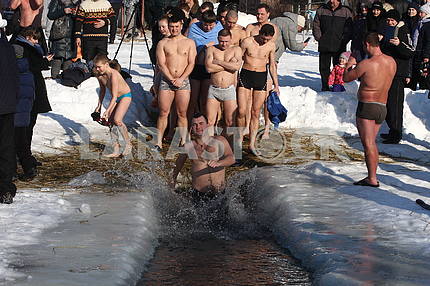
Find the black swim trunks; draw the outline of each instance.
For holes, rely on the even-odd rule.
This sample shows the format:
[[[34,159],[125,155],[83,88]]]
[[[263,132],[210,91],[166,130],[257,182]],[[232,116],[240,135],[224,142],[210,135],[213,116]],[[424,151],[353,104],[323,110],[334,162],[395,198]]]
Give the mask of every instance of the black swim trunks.
[[[267,70],[263,72],[259,72],[251,71],[244,69],[240,70],[238,86],[243,87],[247,89],[253,89],[257,91],[264,91],[266,90],[267,80]]]
[[[365,119],[374,120],[376,124],[382,124],[385,119],[387,113],[387,109],[385,104],[377,102],[358,102],[358,104],[356,113],[356,117]]]
[[[201,81],[202,80],[210,79],[211,78],[211,74],[206,71],[205,65],[197,64],[196,64],[192,72],[189,77],[192,79]]]

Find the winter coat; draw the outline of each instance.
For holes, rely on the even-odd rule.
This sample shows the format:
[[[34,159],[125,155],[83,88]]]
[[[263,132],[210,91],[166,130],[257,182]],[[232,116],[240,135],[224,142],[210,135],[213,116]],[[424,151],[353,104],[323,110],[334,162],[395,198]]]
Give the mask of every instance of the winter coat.
[[[275,56],[277,62],[287,48],[292,51],[302,51],[304,48],[304,44],[296,41],[296,36],[298,31],[297,28],[298,27],[297,23],[298,15],[290,12],[284,12],[283,16],[272,19],[271,23],[275,24],[279,28],[280,34],[276,41],[276,52]]]
[[[407,0],[388,0],[384,2],[386,2],[388,3],[402,15],[407,12],[409,3]]]
[[[333,12],[329,3],[327,3],[318,8],[313,23],[313,32],[314,38],[319,42],[318,49],[319,52],[337,52],[345,50],[347,43],[352,39],[352,12],[350,8],[341,4]]]
[[[16,109],[16,104],[19,91],[19,82],[17,65],[14,50],[5,37],[0,37],[0,103],[0,115],[15,113]]]
[[[42,56],[42,48],[38,45],[33,45],[24,38],[22,36],[18,36],[13,44],[23,47],[23,57],[28,59],[29,64],[31,73],[33,74],[35,87],[35,99],[33,104],[32,113],[43,113],[48,112],[52,110],[48,99],[46,86],[41,70],[49,70],[49,64],[47,59]]]
[[[383,14],[383,12],[381,12],[381,13],[378,17],[374,17],[370,12],[367,16],[367,31],[370,32],[376,32],[382,34],[383,31],[386,24],[386,20]]]
[[[13,44],[15,52],[19,74],[19,94],[15,116],[14,123],[15,121],[15,127],[24,127],[29,126],[30,122],[30,113],[32,109],[35,97],[35,88],[34,77],[31,71],[28,59],[24,57],[24,48],[20,45]]]
[[[420,19],[418,15],[412,17],[406,16],[405,16],[403,21],[404,21],[407,26],[408,26],[411,37],[413,37],[414,32],[418,26],[419,21]]]
[[[363,44],[364,37],[367,32],[367,26],[366,17],[362,17],[355,19],[353,22],[353,29],[351,46],[351,50],[354,56],[358,62],[364,59],[365,55]]]
[[[332,85],[336,84],[340,85],[344,85],[343,76],[345,69],[345,67],[341,67],[340,65],[336,65],[332,70],[329,77],[328,81],[328,85]]]
[[[397,66],[396,77],[402,77],[404,78],[410,76],[409,74],[410,68],[409,70],[410,61],[414,53],[414,50],[412,45],[412,41],[410,36],[408,27],[401,20],[396,27],[391,27],[387,26],[383,33],[384,37],[380,43],[382,52],[392,57],[396,62]],[[396,46],[388,42],[391,39],[395,37],[398,37],[400,41],[400,44]]]
[[[53,22],[49,38],[51,46],[51,50],[54,54],[54,58],[63,58],[67,60],[75,57],[74,48],[73,34],[73,30],[74,22],[72,14],[65,14],[64,9],[67,8],[75,8],[75,5],[71,1],[63,0],[52,0],[49,5],[47,17],[51,20],[53,20]]]
[[[415,52],[415,58],[417,62],[421,63],[424,58],[430,58],[430,19],[428,18],[423,20],[422,19],[422,24],[417,27],[419,27],[419,31],[418,38],[416,39],[414,37],[414,43],[416,40]],[[413,36],[416,37],[416,35]]]

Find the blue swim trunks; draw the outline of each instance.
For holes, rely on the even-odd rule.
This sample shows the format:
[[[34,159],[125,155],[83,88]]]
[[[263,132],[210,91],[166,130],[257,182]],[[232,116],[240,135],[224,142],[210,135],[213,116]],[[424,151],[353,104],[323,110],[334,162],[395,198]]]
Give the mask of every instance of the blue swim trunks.
[[[116,103],[119,103],[120,102],[122,98],[126,98],[127,97],[132,98],[131,92],[124,94],[118,97],[117,96]]]

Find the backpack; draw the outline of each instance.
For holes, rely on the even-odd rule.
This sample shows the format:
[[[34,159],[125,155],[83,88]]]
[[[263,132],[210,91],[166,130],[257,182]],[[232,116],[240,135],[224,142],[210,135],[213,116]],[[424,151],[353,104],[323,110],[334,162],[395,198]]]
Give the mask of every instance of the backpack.
[[[71,87],[78,88],[78,87],[82,82],[91,77],[91,74],[89,70],[87,65],[79,61],[70,66],[70,67],[62,72],[60,76],[60,83],[63,85]]]

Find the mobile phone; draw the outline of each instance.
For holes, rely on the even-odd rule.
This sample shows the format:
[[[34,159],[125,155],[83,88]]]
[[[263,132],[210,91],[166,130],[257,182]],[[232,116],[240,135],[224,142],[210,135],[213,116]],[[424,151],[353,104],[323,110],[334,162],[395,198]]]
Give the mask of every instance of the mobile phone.
[[[310,37],[308,37],[308,38],[304,40],[304,43],[310,42],[308,41],[312,38]]]

